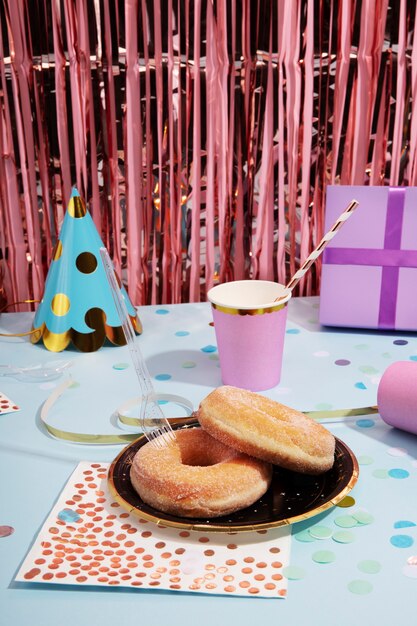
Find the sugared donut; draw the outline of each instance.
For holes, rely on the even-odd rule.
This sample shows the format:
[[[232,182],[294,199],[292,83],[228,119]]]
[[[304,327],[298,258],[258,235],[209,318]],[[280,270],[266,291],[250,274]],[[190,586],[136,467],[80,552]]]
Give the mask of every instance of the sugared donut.
[[[204,430],[223,443],[244,453],[294,471],[310,474],[320,474],[330,469],[334,464],[335,437],[323,426],[307,416],[295,410],[256,393],[229,386],[224,386],[216,389],[207,396],[200,404],[197,414],[198,421]]]
[[[272,476],[272,468],[270,464],[255,459],[230,448],[213,438],[199,427],[176,431],[176,442],[157,448],[148,442],[137,451],[132,464],[130,475],[132,485],[144,502],[156,509],[177,516],[195,518],[209,518],[227,515],[250,505],[260,498],[268,489]]]

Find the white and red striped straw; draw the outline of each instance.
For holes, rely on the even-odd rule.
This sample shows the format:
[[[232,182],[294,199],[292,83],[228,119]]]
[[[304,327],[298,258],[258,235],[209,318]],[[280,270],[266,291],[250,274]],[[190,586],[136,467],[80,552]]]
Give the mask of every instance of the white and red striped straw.
[[[336,234],[358,206],[359,202],[353,199],[331,228],[324,236],[317,247],[315,249],[307,258],[291,279],[286,286],[286,288],[292,290],[305,275],[312,265],[321,254],[329,242]]]

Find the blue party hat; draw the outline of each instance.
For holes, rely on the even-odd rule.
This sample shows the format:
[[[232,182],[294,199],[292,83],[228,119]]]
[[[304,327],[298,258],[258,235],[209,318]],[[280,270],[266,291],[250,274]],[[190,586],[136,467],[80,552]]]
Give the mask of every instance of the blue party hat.
[[[42,339],[46,348],[54,352],[62,351],[71,343],[78,349],[84,352],[91,352],[100,348],[107,339],[115,345],[125,345],[126,341],[100,254],[100,248],[104,246],[93,221],[77,189],[73,188],[56,247],[46,280],[44,295],[35,315],[33,326],[32,343],[39,343]],[[142,331],[142,327],[135,309],[131,303],[126,291],[119,280],[123,296],[134,327],[139,335]]]

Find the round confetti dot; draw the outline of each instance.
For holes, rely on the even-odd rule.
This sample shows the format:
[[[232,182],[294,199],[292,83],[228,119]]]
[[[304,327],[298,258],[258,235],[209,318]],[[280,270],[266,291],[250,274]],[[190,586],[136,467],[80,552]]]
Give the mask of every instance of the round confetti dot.
[[[283,573],[285,577],[289,580],[299,580],[305,577],[305,571],[300,567],[291,565],[284,568],[283,569]]]
[[[61,521],[68,522],[75,522],[82,518],[80,516],[76,511],[69,509],[64,509],[58,513],[58,517]]]
[[[12,526],[6,525],[1,525],[0,528],[0,538],[3,538],[9,536],[14,533],[14,529]]]
[[[412,546],[414,542],[413,538],[411,536],[407,535],[394,535],[390,538],[390,542],[394,547],[401,548],[408,548]]]
[[[320,358],[331,356],[329,355],[331,354],[327,351],[317,351],[313,353],[313,356]]]
[[[333,408],[333,405],[325,403],[321,403],[314,406],[315,410],[321,411],[325,411],[330,410]]]
[[[334,522],[338,527],[345,528],[351,528],[357,526],[357,520],[351,515],[343,515],[345,516],[340,516],[336,518],[335,518]]]
[[[165,315],[169,313],[169,310],[165,309],[157,309],[155,312],[156,314],[161,315]]]
[[[117,363],[112,366],[114,370],[123,370],[128,368],[129,366],[129,364],[127,363]]]
[[[201,350],[202,352],[207,353],[212,353],[216,351],[217,351],[217,347],[213,345],[207,345],[201,348]]]
[[[388,359],[392,358],[392,355],[390,353],[386,352],[384,353],[382,353],[382,357]]]
[[[377,469],[373,471],[372,474],[375,478],[382,479],[386,479],[389,477],[388,472],[386,469]]]
[[[371,523],[374,521],[374,517],[369,513],[365,511],[357,511],[352,515],[357,522],[362,525],[366,525]]]
[[[356,421],[356,425],[361,428],[370,428],[374,426],[375,425],[375,421],[372,419],[360,419]]]
[[[219,359],[219,356],[216,354],[210,354],[208,358],[211,360],[216,361],[220,360]]]
[[[409,344],[407,340],[394,340],[393,343],[395,345],[401,346]]]
[[[367,389],[366,385],[362,382],[356,382],[354,386],[355,386],[355,388],[363,390]]]
[[[415,527],[417,525],[414,522],[406,520],[399,520],[394,523],[394,528],[398,529],[399,528]]]
[[[336,506],[340,507],[341,508],[348,508],[354,506],[355,502],[355,499],[351,496],[345,496]]]
[[[299,532],[295,533],[294,538],[298,541],[305,543],[314,542],[315,538],[310,534],[309,530],[304,530]]]
[[[369,574],[374,574],[378,573],[381,569],[381,565],[378,561],[372,560],[364,560],[358,563],[358,568],[361,572]]]
[[[407,452],[408,451],[402,448],[391,448],[387,450],[387,452],[390,456],[399,457],[406,456]]]
[[[313,552],[312,559],[313,561],[320,564],[326,564],[334,562],[336,558],[336,555],[331,551],[325,550],[321,550],[323,551],[318,551],[314,553]]]
[[[332,529],[329,528],[324,526],[315,526],[310,529],[309,530],[310,535],[314,538],[324,540],[322,539],[327,539],[331,537],[333,533]]]
[[[405,479],[405,478],[409,477],[409,472],[406,470],[399,468],[393,468],[388,471],[389,476],[395,479]]]
[[[188,331],[177,331],[176,333],[175,331],[175,336],[182,337],[190,335],[190,332]]]
[[[299,334],[301,330],[293,328],[295,329],[288,329],[286,330],[286,334],[293,334],[291,335]]]
[[[361,350],[365,350],[369,348],[369,345],[367,344],[357,344],[356,346],[355,344],[355,349]]]
[[[365,366],[360,366],[359,369],[362,372],[370,375],[379,373],[378,372],[378,371],[375,367],[367,365],[363,365]]]
[[[334,533],[332,538],[335,542],[344,544],[351,543],[355,540],[355,537],[353,533],[348,531],[339,531],[335,533]]]
[[[417,361],[417,355],[411,355],[409,358],[409,360],[413,361]]]
[[[350,582],[349,581],[348,587],[349,591],[355,594],[362,595],[368,594],[372,591],[373,587],[371,583],[367,581],[363,580],[354,580]]]
[[[371,457],[366,455],[361,455],[357,457],[357,458],[359,465],[371,465],[374,461],[375,460]]]
[[[196,367],[196,363],[192,361],[186,361],[182,363],[182,368],[189,369]]]
[[[94,254],[88,252],[83,252],[78,255],[75,263],[77,268],[81,273],[88,274],[92,273],[96,270],[97,266],[97,260]]]
[[[411,565],[407,564],[402,570],[402,572],[406,577],[411,578],[417,579],[417,566],[415,565]]]
[[[350,365],[351,362],[349,360],[345,359],[339,359],[334,362],[334,364],[340,366],[345,366]]]
[[[172,378],[171,374],[162,373],[160,374],[155,375],[155,379],[160,381],[164,381],[168,380]]]

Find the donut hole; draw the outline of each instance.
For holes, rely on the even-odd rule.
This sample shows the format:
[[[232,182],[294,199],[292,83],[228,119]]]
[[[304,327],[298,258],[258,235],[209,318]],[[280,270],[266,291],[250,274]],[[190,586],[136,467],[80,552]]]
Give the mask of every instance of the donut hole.
[[[181,461],[182,465],[190,466],[207,467],[216,465],[230,458],[231,453],[231,449],[225,446],[208,435],[205,432],[203,438],[199,439],[193,437],[193,441],[184,440],[177,438],[177,443],[179,448]]]

